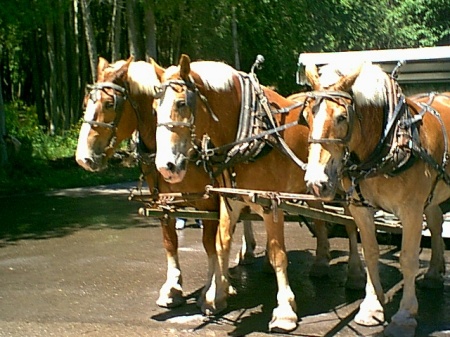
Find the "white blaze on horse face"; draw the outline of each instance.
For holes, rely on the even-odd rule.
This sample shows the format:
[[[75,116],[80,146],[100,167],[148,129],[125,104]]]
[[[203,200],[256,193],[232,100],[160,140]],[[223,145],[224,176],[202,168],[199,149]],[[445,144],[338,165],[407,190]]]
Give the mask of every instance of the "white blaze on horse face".
[[[87,123],[83,123],[80,130],[78,140],[76,154],[76,160],[79,165],[86,169],[90,169],[87,163],[88,160],[92,159],[92,151],[91,146],[89,140],[89,134],[91,130],[91,125]],[[84,116],[84,120],[89,121],[93,121],[95,116],[96,104],[89,98],[86,108]],[[100,95],[100,92],[96,92],[97,95]]]
[[[171,122],[175,122],[172,118],[172,110],[176,98],[175,93],[171,88],[167,88],[162,99],[159,102],[157,110],[157,114],[158,124],[164,124],[169,123],[169,125],[159,125],[156,130],[156,152],[155,163],[158,170],[162,175],[165,180],[171,183],[175,183],[179,182],[184,178],[185,172],[185,168],[180,166],[180,158],[185,158],[185,154],[180,149],[184,148],[180,142],[175,129],[180,129],[169,126]]]
[[[324,150],[322,144],[316,143],[312,143],[309,148],[308,163],[304,179],[308,186],[311,188],[322,185],[323,183],[327,183],[329,179],[326,173],[326,167],[329,160],[324,160],[323,155]],[[327,120],[326,102],[324,100],[320,105],[319,109],[315,115],[313,120],[313,124],[311,134],[311,139],[318,139],[327,138],[327,135],[324,135],[325,123]],[[330,159],[329,157],[324,159]]]
[[[324,137],[323,132],[324,134],[325,123],[327,119],[328,116],[326,107],[327,108],[325,100],[323,100],[320,104],[319,108],[318,110],[314,116],[313,123],[313,127],[311,133],[311,137],[314,139],[319,139]]]

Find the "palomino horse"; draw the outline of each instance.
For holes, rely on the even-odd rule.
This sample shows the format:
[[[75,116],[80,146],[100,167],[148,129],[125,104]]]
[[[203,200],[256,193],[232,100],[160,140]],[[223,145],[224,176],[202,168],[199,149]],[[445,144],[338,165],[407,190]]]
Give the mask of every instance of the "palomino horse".
[[[98,79],[86,97],[86,108],[83,124],[80,131],[76,155],[76,159],[79,165],[90,171],[99,171],[105,168],[108,160],[122,140],[130,138],[134,131],[138,130],[140,135],[139,154],[141,169],[152,195],[157,199],[157,192],[181,192],[186,191],[192,194],[204,195],[204,186],[210,182],[209,176],[204,172],[203,168],[192,169],[185,182],[175,185],[166,183],[156,170],[154,163],[156,123],[152,107],[155,94],[155,88],[159,86],[158,74],[164,70],[155,63],[139,62],[132,62],[131,58],[127,61],[119,61],[111,65],[104,59],[100,57],[98,68]],[[185,303],[182,294],[182,277],[178,254],[178,242],[174,218],[162,221],[163,244],[166,251],[167,263],[167,280],[161,288],[157,304],[163,307],[172,307]],[[218,221],[204,220],[203,243],[208,256],[209,269],[217,262],[214,244]],[[251,261],[255,244],[250,222],[244,221],[245,241],[240,253],[241,263],[245,263]],[[198,197],[187,204],[197,207],[202,210],[218,210],[218,200],[210,199],[205,201]]]
[[[400,261],[404,283],[404,287],[399,309],[385,329],[385,336],[413,336],[417,322],[415,316],[418,310],[418,303],[415,292],[415,279],[418,273],[420,245],[424,213],[436,241],[433,249],[441,249],[442,214],[438,204],[450,197],[448,157],[448,138],[447,131],[450,127],[450,96],[446,94],[432,94],[412,99],[404,98],[394,79],[383,72],[379,67],[366,63],[343,75],[336,66],[328,65],[319,77],[316,66],[306,66],[306,76],[314,90],[306,101],[304,113],[310,127],[310,148],[305,179],[310,190],[325,201],[333,200],[337,188],[341,187],[346,191],[350,202],[349,209],[359,229],[368,273],[365,297],[355,318],[356,322],[363,325],[377,325],[384,321],[384,296],[378,269],[379,250],[375,235],[374,209],[383,209],[396,215],[402,223],[403,231]],[[437,269],[429,273],[429,277],[444,271],[439,269],[443,255],[437,252],[431,260]],[[329,81],[334,74],[335,80]]]
[[[178,66],[167,68],[162,78],[161,96],[157,108],[157,145],[156,166],[167,181],[177,183],[183,181],[191,169],[188,161],[194,158],[200,158],[222,187],[301,193],[307,189],[303,179],[304,171],[298,165],[299,158],[306,159],[308,129],[298,123],[300,112],[299,105],[293,107],[295,103],[266,88],[261,88],[254,77],[239,72],[224,63],[205,61],[191,63],[188,56],[182,55]],[[220,222],[216,244],[220,267],[215,273],[215,282],[206,293],[202,307],[204,313],[216,313],[225,308],[229,285],[227,276],[228,259],[234,227],[242,209],[247,205],[264,219],[267,235],[267,255],[276,274],[278,289],[277,300],[279,305],[274,309],[269,330],[291,331],[297,326],[296,303],[288,281],[286,270],[288,264],[284,241],[284,214],[273,199],[272,207],[265,207],[253,202],[250,195],[234,198],[221,197]],[[329,264],[329,245],[324,222],[317,230],[317,264]],[[352,252],[348,278],[364,278],[357,250]],[[290,128],[280,132],[284,137],[266,134],[265,141],[254,139],[255,131],[269,130],[276,125],[286,125],[293,122]],[[292,107],[283,114],[274,115],[271,110]],[[273,123],[268,122],[273,117]]]

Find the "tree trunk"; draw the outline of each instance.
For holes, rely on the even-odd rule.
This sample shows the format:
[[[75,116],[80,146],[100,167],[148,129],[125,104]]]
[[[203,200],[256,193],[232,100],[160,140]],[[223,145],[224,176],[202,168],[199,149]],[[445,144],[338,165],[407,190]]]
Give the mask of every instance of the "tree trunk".
[[[135,60],[144,60],[143,54],[140,47],[140,42],[139,38],[140,34],[138,16],[135,10],[136,4],[136,0],[127,0],[127,11],[128,31],[129,45],[130,55],[134,57]]]
[[[57,99],[58,85],[56,69],[55,43],[54,32],[54,27],[53,22],[49,18],[46,25],[47,49],[47,54],[48,68],[49,72],[48,75],[49,77],[48,90],[46,93],[48,101],[48,108],[47,112],[49,125],[48,125],[50,134],[54,134],[55,131],[58,126],[57,121],[58,100]]]
[[[31,70],[33,75],[32,78],[32,86],[33,90],[37,116],[39,125],[44,127],[48,127],[48,123],[46,113],[46,106],[45,95],[42,93],[47,91],[48,76],[44,77],[43,74],[45,70],[45,67],[41,66],[46,64],[46,59],[44,50],[45,46],[45,42],[38,32],[34,32],[34,34],[30,38],[30,46],[35,52],[35,57],[31,57]]]
[[[69,82],[68,67],[72,66],[67,56],[67,46],[66,39],[71,37],[66,33],[65,20],[65,14],[63,9],[60,5],[57,13],[56,30],[59,41],[58,40],[57,57],[57,71],[59,79],[58,96],[58,108],[57,112],[58,126],[57,133],[61,133],[65,130],[69,129],[72,119],[72,113],[69,101]]]
[[[150,57],[157,61],[156,37],[156,22],[154,13],[153,8],[154,3],[150,3],[150,1],[144,3],[144,15],[145,15],[144,19],[145,45],[145,53],[146,58]]]
[[[231,10],[232,14],[231,19],[232,37],[233,43],[233,49],[234,57],[235,69],[240,70],[239,46],[238,39],[237,27],[236,10],[236,6],[232,4]]]
[[[84,27],[86,39],[87,46],[88,48],[89,60],[91,71],[91,76],[93,84],[96,80],[97,76],[97,61],[98,57],[96,45],[94,32],[92,23],[90,10],[89,6],[87,2],[89,0],[80,0],[83,18]]]
[[[0,166],[5,166],[8,162],[8,158],[5,140],[6,132],[5,112],[4,107],[2,91],[2,82],[1,73],[0,75]]]
[[[79,20],[80,16],[79,11],[79,0],[73,0],[73,9],[71,21],[73,26],[71,37],[72,42],[71,45],[71,49],[73,54],[71,58],[71,62],[72,66],[70,69],[70,87],[71,117],[71,125],[77,122],[81,115],[80,107],[81,105],[81,101],[84,95],[84,88],[81,86],[85,84],[82,81],[82,74],[80,70],[81,60],[82,60],[80,48],[80,43]]]
[[[121,31],[122,27],[121,23],[122,19],[122,12],[123,0],[113,0],[113,13],[112,18],[111,41],[111,49],[112,54],[111,58],[112,62],[114,62],[120,59],[121,35]]]

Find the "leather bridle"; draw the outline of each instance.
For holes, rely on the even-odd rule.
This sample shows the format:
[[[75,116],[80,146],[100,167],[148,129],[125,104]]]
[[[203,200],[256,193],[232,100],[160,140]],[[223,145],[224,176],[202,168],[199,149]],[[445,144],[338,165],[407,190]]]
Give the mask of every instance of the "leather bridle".
[[[163,101],[168,88],[170,88],[175,91],[177,91],[177,86],[184,88],[185,92],[185,105],[190,109],[191,115],[187,122],[179,121],[172,121],[160,123],[157,123],[157,127],[165,127],[171,129],[175,127],[188,127],[191,131],[195,130],[195,114],[197,102],[197,97],[201,100],[211,115],[213,119],[217,122],[218,118],[214,113],[211,108],[205,96],[201,94],[196,85],[194,81],[191,79],[187,81],[181,79],[179,80],[169,80],[162,83],[158,93],[155,96],[156,99],[160,99],[160,106]]]
[[[352,135],[355,117],[355,109],[353,104],[353,100],[352,96],[348,93],[343,91],[338,91],[324,90],[322,91],[314,91],[307,93],[307,98],[306,96],[304,107],[306,107],[309,100],[314,99],[315,103],[311,110],[314,116],[316,114],[319,107],[323,100],[331,100],[337,104],[345,107],[347,112],[347,119],[348,127],[346,135],[342,138],[309,138],[308,141],[310,143],[329,144],[338,144],[347,145],[349,142]]]
[[[102,127],[111,130],[111,134],[110,138],[108,142],[108,148],[112,148],[115,146],[117,138],[116,133],[118,125],[121,119],[123,110],[122,107],[124,102],[128,97],[127,89],[115,83],[109,82],[101,82],[91,85],[87,85],[87,87],[90,91],[89,92],[89,99],[96,103],[98,99],[97,100],[97,95],[98,91],[103,91],[107,95],[113,98],[113,106],[115,113],[115,117],[113,121],[108,123],[104,122],[100,122],[95,120],[88,120],[84,119],[83,122],[96,127]],[[105,89],[112,89],[112,94],[106,91]]]

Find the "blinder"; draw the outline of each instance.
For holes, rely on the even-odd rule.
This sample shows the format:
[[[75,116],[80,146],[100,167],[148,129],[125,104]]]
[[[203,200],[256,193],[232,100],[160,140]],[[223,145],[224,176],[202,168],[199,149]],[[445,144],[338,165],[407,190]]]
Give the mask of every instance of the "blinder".
[[[180,122],[174,121],[163,123],[158,123],[157,126],[158,127],[162,126],[170,128],[177,127],[186,127],[192,129],[194,128],[195,114],[196,109],[197,97],[200,94],[194,82],[193,81],[175,80],[170,80],[163,83],[158,91],[158,94],[156,98],[160,99],[162,103],[163,102],[166,92],[169,87],[173,89],[171,90],[177,91],[177,86],[186,87],[185,100],[185,104],[190,110],[191,116],[188,122]]]
[[[127,98],[127,89],[117,84],[110,82],[101,82],[91,85],[87,85],[88,90],[90,90],[89,95],[89,99],[96,103],[98,99],[98,91],[103,91],[107,95],[113,98],[113,106],[115,113],[115,117],[113,121],[108,123],[92,120],[88,120],[84,119],[83,123],[86,123],[92,126],[102,127],[111,130],[111,134],[108,143],[109,144],[107,148],[111,149],[115,147],[117,140],[116,131],[116,127],[119,123],[122,116],[123,109],[122,108],[124,103]],[[109,93],[106,89],[112,89],[113,93]],[[119,95],[116,93],[120,93]]]
[[[313,115],[316,115],[318,111],[320,106],[324,100],[331,100],[337,104],[345,107],[347,112],[346,116],[348,125],[347,134],[342,138],[318,138],[320,139],[313,138],[309,138],[308,141],[310,143],[315,143],[328,144],[334,143],[347,145],[350,140],[352,134],[354,122],[355,111],[353,103],[353,98],[349,93],[342,91],[329,91],[325,90],[323,91],[314,91],[309,93],[306,101],[312,98],[315,99],[315,103],[311,110],[312,110]],[[345,100],[351,100],[349,105]]]
[[[122,107],[124,102],[127,98],[127,92],[126,88],[111,82],[102,82],[91,85],[87,85],[87,89],[90,90],[89,95],[89,99],[96,103],[98,100],[98,91],[102,91],[107,95],[113,98],[113,108],[116,114],[114,121],[110,122],[111,123],[100,122],[93,120],[84,120],[84,122],[94,126],[98,126],[107,128],[114,129],[119,122],[122,114]],[[106,91],[105,89],[110,89],[114,90],[112,94]],[[122,95],[117,95],[116,92],[118,92]]]

